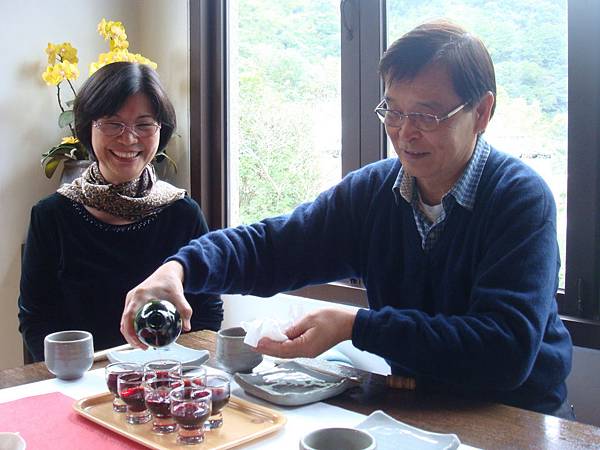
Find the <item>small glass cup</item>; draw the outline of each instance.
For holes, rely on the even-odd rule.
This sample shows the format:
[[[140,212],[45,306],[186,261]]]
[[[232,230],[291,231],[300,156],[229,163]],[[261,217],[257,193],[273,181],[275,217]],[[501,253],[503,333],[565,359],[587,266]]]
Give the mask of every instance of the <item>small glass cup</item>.
[[[210,430],[222,427],[223,423],[222,409],[228,404],[230,397],[230,378],[220,375],[207,375],[205,385],[207,389],[211,391],[212,402],[211,415],[205,424],[205,430]]]
[[[180,362],[175,360],[166,360],[157,360],[148,362],[144,366],[144,378],[149,379],[155,377],[161,377],[172,376],[181,377],[181,368],[182,366]]]
[[[146,405],[144,397],[144,386],[143,388],[144,375],[144,371],[135,371],[119,375],[117,379],[118,391],[120,398],[124,401],[127,406],[126,417],[126,421],[131,424],[142,424],[151,420],[151,415]]]
[[[190,386],[202,387],[206,385],[207,370],[204,366],[200,365],[188,365],[182,365],[182,378],[185,386],[189,387]]]
[[[170,395],[171,401],[171,412],[175,420],[179,426],[177,442],[181,444],[196,444],[204,441],[204,424],[211,413],[211,392],[203,387],[192,386],[188,387],[182,386],[172,390]]]
[[[166,434],[174,432],[178,428],[170,410],[170,393],[173,388],[180,387],[182,383],[181,379],[173,376],[169,376],[161,378],[154,377],[143,382],[144,390],[144,397],[146,405],[152,414],[153,418],[152,431],[158,434]]]
[[[113,411],[121,413],[126,412],[127,406],[120,398],[118,392],[117,379],[120,374],[143,370],[142,366],[135,363],[116,362],[105,366],[105,379],[108,388],[114,397],[112,405],[113,405]]]

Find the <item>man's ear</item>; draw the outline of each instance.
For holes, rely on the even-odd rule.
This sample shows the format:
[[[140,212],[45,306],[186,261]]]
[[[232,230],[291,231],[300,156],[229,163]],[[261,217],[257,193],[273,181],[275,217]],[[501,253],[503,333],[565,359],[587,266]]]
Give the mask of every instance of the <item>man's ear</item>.
[[[482,134],[486,129],[490,120],[492,108],[494,104],[495,98],[492,92],[488,91],[486,94],[485,93],[475,106],[476,119],[474,132],[477,134]]]

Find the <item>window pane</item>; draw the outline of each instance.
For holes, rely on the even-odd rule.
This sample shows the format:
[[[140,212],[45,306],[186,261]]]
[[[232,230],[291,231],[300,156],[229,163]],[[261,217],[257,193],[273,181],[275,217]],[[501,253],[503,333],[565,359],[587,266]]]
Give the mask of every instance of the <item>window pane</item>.
[[[229,112],[229,225],[254,222],[265,217],[289,212],[300,203],[311,200],[320,192],[341,179],[340,22],[338,0],[305,1],[301,0],[240,0],[231,2],[229,38],[230,49]]]
[[[564,288],[566,235],[567,175],[567,0],[504,0],[497,2],[479,0],[395,0],[387,2],[387,42],[391,43],[403,34],[424,21],[444,17],[459,23],[482,39],[490,52],[495,65],[497,82],[497,106],[496,111],[484,136],[488,142],[497,148],[520,158],[541,174],[552,190],[557,204],[558,222],[558,238],[562,262],[559,287]]]

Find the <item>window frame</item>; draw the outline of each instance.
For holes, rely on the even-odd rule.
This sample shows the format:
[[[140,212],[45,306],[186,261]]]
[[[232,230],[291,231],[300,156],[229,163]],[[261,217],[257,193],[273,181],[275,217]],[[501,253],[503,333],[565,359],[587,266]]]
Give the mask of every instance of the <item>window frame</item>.
[[[600,51],[594,46],[600,39],[600,3],[592,0],[569,0],[568,5],[568,67],[569,87],[567,229],[565,288],[556,294],[562,319],[571,333],[575,345],[600,349],[600,276],[600,232],[600,106]],[[190,122],[191,196],[198,201],[205,213],[211,230],[227,226],[228,184],[228,158],[227,97],[228,75],[227,58],[228,0],[189,0],[190,44]],[[379,58],[386,46],[385,29],[381,24],[385,23],[386,0],[342,0],[340,4],[342,72],[342,175],[385,157],[387,142],[383,128],[373,113],[373,108],[380,100],[383,90],[377,71]],[[290,294],[364,307],[368,304],[366,293],[357,280],[306,287]]]

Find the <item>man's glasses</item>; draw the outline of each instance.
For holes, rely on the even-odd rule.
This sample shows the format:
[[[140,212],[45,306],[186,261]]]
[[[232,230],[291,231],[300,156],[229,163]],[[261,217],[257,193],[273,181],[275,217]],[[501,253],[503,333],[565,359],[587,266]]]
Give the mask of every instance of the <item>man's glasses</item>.
[[[469,102],[466,102],[458,106],[446,114],[440,117],[432,114],[422,113],[403,113],[396,110],[388,109],[386,100],[384,98],[377,106],[374,111],[384,125],[391,127],[401,127],[406,121],[406,119],[410,119],[414,127],[421,131],[427,132],[436,130],[440,123],[452,117],[464,108]]]
[[[136,136],[140,138],[145,138],[154,136],[161,127],[161,125],[155,122],[143,122],[135,124],[132,127],[121,122],[111,121],[95,121],[93,124],[102,134],[108,137],[117,137],[122,135],[126,129],[132,132]]]

